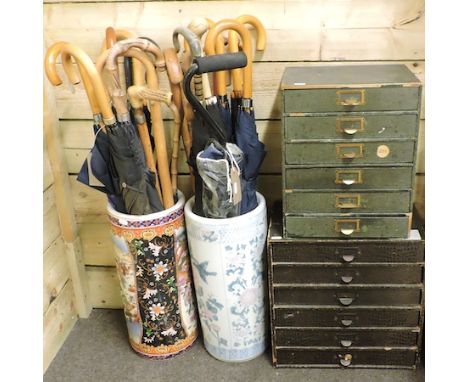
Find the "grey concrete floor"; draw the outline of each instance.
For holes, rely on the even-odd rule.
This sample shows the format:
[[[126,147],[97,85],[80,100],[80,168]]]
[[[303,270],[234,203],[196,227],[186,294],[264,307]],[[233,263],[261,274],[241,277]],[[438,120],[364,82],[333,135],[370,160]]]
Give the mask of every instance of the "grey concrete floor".
[[[119,310],[111,310],[95,309],[89,318],[79,320],[44,376],[44,382],[63,382],[86,381],[91,382],[122,381],[155,382],[190,381],[269,382],[274,381],[345,382],[417,382],[424,381],[424,373],[422,369],[416,371],[408,370],[330,369],[276,369],[271,365],[270,348],[261,356],[249,362],[243,363],[224,363],[213,358],[205,351],[201,337],[196,342],[194,346],[176,357],[165,360],[152,360],[137,355],[128,344],[123,312]]]

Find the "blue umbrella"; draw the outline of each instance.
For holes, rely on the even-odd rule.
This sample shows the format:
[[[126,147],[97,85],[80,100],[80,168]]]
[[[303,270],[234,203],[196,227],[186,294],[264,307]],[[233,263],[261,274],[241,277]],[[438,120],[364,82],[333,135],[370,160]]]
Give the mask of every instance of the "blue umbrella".
[[[235,142],[243,152],[245,157],[244,171],[242,175],[245,182],[244,187],[242,190],[241,215],[251,211],[257,207],[256,188],[257,177],[262,163],[266,155],[265,145],[259,139],[256,128],[254,112],[251,99],[242,99],[242,104],[247,106],[239,107],[236,114],[234,130],[235,132]]]
[[[87,158],[84,162],[77,177],[78,181],[99,191],[107,194],[109,200],[115,209],[120,212],[125,212],[126,211],[124,202],[122,197],[114,186],[113,178],[117,175],[111,173],[110,161],[109,142],[107,135],[98,123],[94,123],[93,128],[95,136],[94,144]]]

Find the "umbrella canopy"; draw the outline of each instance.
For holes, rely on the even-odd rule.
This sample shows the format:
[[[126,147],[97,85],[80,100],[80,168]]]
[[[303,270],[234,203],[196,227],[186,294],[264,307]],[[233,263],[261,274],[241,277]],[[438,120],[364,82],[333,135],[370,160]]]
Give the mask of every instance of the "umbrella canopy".
[[[108,132],[110,158],[110,162],[115,174],[113,180],[114,186],[122,195],[127,213],[134,215],[142,215],[160,211],[164,209],[154,186],[155,178],[155,174],[148,169],[145,164],[145,157],[142,145],[130,120],[123,120],[107,128]]]
[[[126,211],[124,202],[122,196],[115,187],[114,180],[116,175],[112,174],[113,170],[110,165],[109,139],[102,126],[94,123],[93,128],[95,135],[95,139],[94,144],[87,158],[83,164],[77,177],[78,181],[99,191],[107,194],[108,198],[112,205],[117,211],[124,212]]]
[[[198,154],[197,159],[197,167],[203,181],[202,190],[202,203],[204,216],[210,218],[225,218],[234,217],[240,215],[242,191],[241,176],[244,155],[237,145],[228,142],[225,148],[216,141],[211,141],[205,149]]]
[[[260,167],[266,155],[265,145],[259,139],[256,128],[255,121],[255,117],[253,109],[247,111],[243,106],[238,109],[234,128],[235,130],[235,142],[245,154],[245,162],[243,176],[245,183],[242,190],[241,215],[251,211],[257,207],[256,187],[256,183]]]

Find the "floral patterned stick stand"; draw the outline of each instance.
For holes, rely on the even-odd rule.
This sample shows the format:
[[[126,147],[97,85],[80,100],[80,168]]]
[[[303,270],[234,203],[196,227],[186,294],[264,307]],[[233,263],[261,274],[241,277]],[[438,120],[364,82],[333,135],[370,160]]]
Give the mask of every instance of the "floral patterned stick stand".
[[[108,204],[108,211],[115,250],[117,271],[119,277],[122,297],[130,344],[135,351],[149,357],[164,358],[175,355],[189,347],[197,338],[197,320],[191,280],[190,267],[184,223],[184,195],[179,191],[177,203],[169,209],[153,214],[138,216],[119,213]]]
[[[255,358],[264,352],[266,345],[265,326],[264,262],[263,255],[267,231],[266,205],[263,196],[257,192],[258,207],[252,211],[238,217],[223,219],[213,219],[201,217],[192,212],[194,198],[189,199],[185,207],[185,214],[187,221],[187,231],[197,300],[205,347],[212,356],[223,361],[245,361]]]

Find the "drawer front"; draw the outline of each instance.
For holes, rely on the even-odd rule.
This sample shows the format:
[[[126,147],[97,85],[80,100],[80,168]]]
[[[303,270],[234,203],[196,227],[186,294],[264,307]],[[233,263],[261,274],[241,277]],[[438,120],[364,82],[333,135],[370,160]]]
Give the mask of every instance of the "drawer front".
[[[288,242],[270,243],[270,251],[272,262],[340,262],[344,264],[354,264],[374,262],[379,263],[422,263],[424,260],[424,241],[407,239],[405,240],[390,240],[354,241],[344,242],[340,240],[319,241],[309,242],[304,240],[300,242],[296,241]]]
[[[298,285],[292,286],[288,285],[286,286],[274,286],[273,288],[275,305],[301,304],[308,305],[316,305],[367,306],[371,305],[386,306],[417,305],[421,303],[421,289],[417,287],[378,287],[374,286],[370,287],[346,287],[340,286],[332,287],[302,286]]]
[[[327,237],[334,238],[403,238],[408,237],[410,220],[409,215],[372,217],[357,215],[353,216],[327,215],[292,216],[288,215],[285,218],[285,237],[308,238],[323,238]]]
[[[345,142],[341,141],[337,142],[317,142],[295,143],[285,143],[285,162],[290,165],[311,164],[351,165],[368,164],[413,163],[414,159],[415,140],[407,140],[405,141],[380,141],[376,142],[362,141]],[[382,173],[378,176],[384,176]]]
[[[417,138],[417,133],[419,120],[416,113],[411,114],[375,113],[371,114],[359,113],[345,113],[336,115],[320,116],[284,116],[284,136],[286,141],[305,139],[347,139],[351,140],[365,138],[375,138],[379,139],[394,138]]]
[[[275,328],[275,341],[277,346],[313,346],[336,347],[348,348],[351,347],[406,347],[417,346],[419,329],[363,329],[346,329],[332,330],[328,329],[286,328]]]
[[[416,349],[400,349],[396,350],[374,349],[369,349],[365,350],[359,349],[312,349],[290,348],[278,348],[276,351],[276,365],[314,365],[318,366],[322,365],[330,366],[343,367],[382,366],[395,366],[410,367],[414,366],[417,360],[417,354]]]
[[[315,307],[311,308],[307,307],[274,307],[274,324],[277,326],[300,327],[324,327],[347,328],[384,327],[415,327],[419,325],[421,308],[419,306],[406,308],[396,307],[375,308],[369,307],[364,308],[354,307]]]
[[[411,191],[389,192],[326,192],[286,190],[283,199],[285,213],[344,213],[348,212],[357,213],[361,212],[366,213],[406,213],[411,212]]]
[[[321,190],[325,189],[336,190],[408,190],[412,188],[413,174],[413,166],[405,167],[315,167],[285,168],[285,189],[300,189]]]
[[[288,284],[286,283],[343,284],[415,284],[422,283],[423,279],[423,269],[422,265],[392,265],[388,264],[384,265],[328,265],[312,265],[303,263],[301,264],[273,264],[273,283]]]
[[[419,87],[382,87],[380,88],[344,89],[310,89],[288,90],[284,90],[284,109],[285,113],[303,112],[339,112],[362,111],[417,111],[419,104]]]

